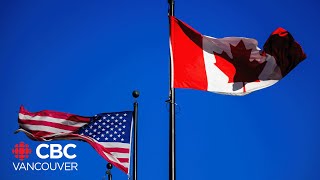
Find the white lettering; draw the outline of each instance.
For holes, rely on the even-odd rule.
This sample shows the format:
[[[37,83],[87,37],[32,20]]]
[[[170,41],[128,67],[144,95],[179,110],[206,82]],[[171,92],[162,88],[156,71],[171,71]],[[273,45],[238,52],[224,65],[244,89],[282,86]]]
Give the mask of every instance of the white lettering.
[[[71,148],[76,148],[76,145],[74,144],[67,144],[63,149],[63,153],[66,158],[71,159],[72,159],[76,158],[76,154],[70,155],[69,155],[67,151],[68,151],[68,148],[73,147]]]
[[[41,170],[40,166],[41,168],[41,164],[42,163],[39,162],[35,163],[35,168],[38,172],[39,171]],[[37,166],[39,163],[39,168],[37,168]]]
[[[57,163],[57,165],[60,171],[61,170],[62,170],[64,166],[64,163],[61,164],[61,167],[59,163]]]
[[[37,156],[41,159],[46,159],[50,156],[48,154],[44,155],[43,156],[40,152],[41,148],[46,147],[44,148],[48,148],[50,146],[47,144],[41,144],[37,146],[36,151]]]
[[[62,151],[61,153],[62,147],[60,144],[50,144],[50,158],[53,159],[60,159],[63,155]]]
[[[29,163],[28,162],[26,167],[28,167],[25,169],[29,170],[29,168],[32,170],[34,170],[34,163],[31,164]]]
[[[41,166],[42,170],[46,170],[45,171],[49,169],[49,164],[46,162],[44,162],[44,164],[43,162]],[[44,168],[44,165],[48,166],[46,167],[48,168]]]
[[[14,170],[15,169],[17,171],[20,164],[20,162],[18,162],[17,167],[13,161]]]
[[[75,170],[78,171],[78,164],[75,162],[65,162],[61,163],[57,162],[54,163],[50,162],[36,162],[28,163],[18,162],[16,165],[13,161],[13,166],[16,171],[22,171],[20,170],[29,171],[27,170],[46,171],[50,170],[53,171],[59,170],[62,171],[71,171]]]
[[[65,170],[67,171],[71,171],[72,170],[71,167],[70,162],[66,162],[65,165]]]
[[[25,163],[21,163],[19,170],[20,171],[22,169],[27,170],[24,164]]]
[[[78,171],[77,166],[79,165],[75,162],[71,162],[71,169],[74,169]]]

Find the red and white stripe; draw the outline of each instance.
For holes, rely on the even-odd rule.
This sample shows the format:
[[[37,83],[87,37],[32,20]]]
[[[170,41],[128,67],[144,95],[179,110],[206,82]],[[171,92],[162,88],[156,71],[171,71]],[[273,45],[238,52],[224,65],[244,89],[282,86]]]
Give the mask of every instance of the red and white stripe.
[[[260,55],[257,41],[253,39],[237,37],[221,38],[219,39],[207,36],[201,34],[185,23],[171,16],[170,21],[171,30],[170,39],[171,58],[172,68],[171,70],[172,74],[172,87],[177,88],[188,88],[214,92],[217,93],[233,95],[244,95],[249,93],[272,85],[282,78],[281,73],[274,58],[268,55],[264,56]],[[232,56],[230,48],[230,44],[236,46],[241,40],[243,41],[247,49],[252,49],[250,60],[254,59],[261,62],[267,61],[266,65],[259,77],[260,81],[259,82],[234,82],[230,83],[227,75],[215,65],[217,56],[215,56],[213,52],[220,53],[223,51],[227,53],[231,58]],[[242,87],[238,89],[233,88],[236,86]]]
[[[34,113],[27,111],[22,105],[20,108],[19,117],[18,121],[21,128],[27,131],[37,138],[44,138],[54,136],[59,136],[69,134],[71,134],[76,131],[81,127],[88,123],[91,119],[88,117],[84,117],[71,114],[67,113],[59,112],[49,110],[45,110],[38,112]]]
[[[67,113],[53,111],[49,110],[45,110],[38,112],[33,113],[28,111],[21,105],[18,120],[20,128],[18,131],[24,132],[31,138],[37,140],[45,141],[67,139],[83,140],[90,144],[103,158],[129,175],[130,159],[130,154],[131,144],[125,143],[99,142],[92,138],[82,135],[77,134],[76,131],[81,127],[85,125],[90,122],[90,118]]]
[[[116,167],[118,168],[127,174],[129,174],[130,170],[130,167],[131,141],[130,144],[126,143],[110,142],[99,142],[92,138],[85,136],[77,134],[73,134],[66,137],[58,137],[54,139],[79,139],[84,140],[92,146],[98,153],[101,156]]]

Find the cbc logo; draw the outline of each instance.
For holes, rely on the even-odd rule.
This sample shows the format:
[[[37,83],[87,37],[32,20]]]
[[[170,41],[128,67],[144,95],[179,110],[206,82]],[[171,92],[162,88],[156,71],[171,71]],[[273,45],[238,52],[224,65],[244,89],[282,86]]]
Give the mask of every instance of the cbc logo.
[[[19,142],[21,143],[16,144],[12,150],[13,156],[21,161],[17,162],[12,162],[12,165],[15,171],[78,171],[78,163],[70,160],[76,158],[75,150],[76,146],[75,144],[68,144],[64,145],[58,144],[40,144],[34,149],[24,142]],[[34,152],[40,161],[36,161],[37,158],[32,160],[28,159]],[[57,160],[62,158],[66,158],[69,160],[62,162]]]
[[[26,159],[30,156],[28,155],[31,154],[31,148],[30,150],[29,145],[24,143],[25,142],[20,142],[20,143],[15,145],[15,146],[12,150],[13,155],[14,153],[15,158],[16,158],[22,161],[25,159]]]
[[[37,146],[36,151],[36,155],[41,159],[59,159],[63,157],[67,158],[68,159],[73,159],[77,157],[70,149],[75,149],[77,145],[73,144],[68,144],[64,146],[64,147],[59,144],[41,144]],[[15,145],[15,146],[12,150],[12,152],[16,158],[22,161],[28,158],[32,151],[29,146],[29,145],[23,142],[19,142],[21,143]]]
[[[69,148],[76,148],[76,145],[74,144],[67,144],[67,145],[63,147],[59,144],[49,144],[51,145],[45,144],[41,144],[37,146],[36,151],[36,155],[41,159],[48,159],[46,158],[55,159],[59,159],[63,157],[63,156],[69,159],[73,159],[76,158],[76,154],[69,154],[68,152]],[[49,153],[46,153],[42,152],[42,149],[49,149]]]

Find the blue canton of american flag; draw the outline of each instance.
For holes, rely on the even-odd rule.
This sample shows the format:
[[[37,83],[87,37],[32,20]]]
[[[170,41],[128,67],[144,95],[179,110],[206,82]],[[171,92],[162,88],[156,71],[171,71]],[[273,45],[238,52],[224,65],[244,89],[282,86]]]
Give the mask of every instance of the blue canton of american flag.
[[[96,115],[90,119],[90,123],[89,123],[85,126],[79,129],[79,133],[80,135],[84,135],[92,138],[100,142],[113,142],[130,143],[130,136],[132,117],[132,112],[119,112],[115,113],[103,113]]]
[[[104,113],[98,114],[90,118],[90,122],[84,126],[80,128],[78,132],[81,136],[86,138],[87,140],[90,139],[89,143],[99,152],[99,154],[112,164],[128,173],[129,172],[130,160],[131,139],[132,129],[132,111],[123,111],[125,112]]]

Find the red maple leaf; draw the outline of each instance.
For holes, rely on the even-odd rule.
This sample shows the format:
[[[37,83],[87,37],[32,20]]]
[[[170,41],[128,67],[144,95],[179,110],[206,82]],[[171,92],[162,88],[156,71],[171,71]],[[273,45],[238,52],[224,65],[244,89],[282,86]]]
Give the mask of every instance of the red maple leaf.
[[[214,52],[214,54],[216,59],[216,63],[215,64],[223,73],[227,75],[229,79],[228,83],[237,82],[255,82],[259,81],[259,76],[261,73],[266,64],[266,62],[260,63],[256,60],[250,61],[250,57],[252,49],[246,49],[244,42],[242,40],[235,46],[234,46],[230,44],[231,51],[233,58],[230,58],[226,52],[224,50],[221,54]]]

